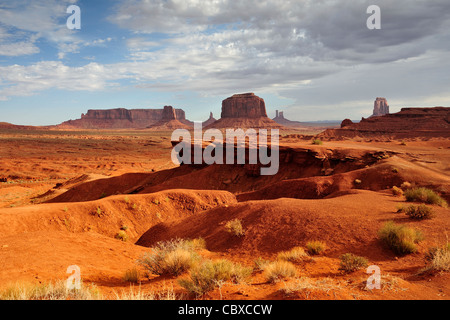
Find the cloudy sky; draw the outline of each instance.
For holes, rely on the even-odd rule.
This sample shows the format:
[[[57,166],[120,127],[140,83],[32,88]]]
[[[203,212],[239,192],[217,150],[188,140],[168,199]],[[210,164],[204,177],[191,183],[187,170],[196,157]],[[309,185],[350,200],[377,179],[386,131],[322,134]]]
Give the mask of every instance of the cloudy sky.
[[[87,0],[0,0],[0,122],[37,125],[57,124],[69,119],[75,119],[88,109],[127,108],[162,108],[165,104],[184,109],[189,120],[206,120],[211,110],[216,118],[220,117],[221,101],[235,93],[253,92],[264,99],[269,116],[273,117],[276,109],[284,111],[287,118],[301,121],[357,119],[371,115],[375,97],[386,97],[393,113],[406,106],[450,106],[450,0],[398,0],[394,1],[322,0]],[[371,14],[366,11],[371,4],[381,8],[381,30],[369,30],[365,23]],[[73,4],[81,8],[81,30],[68,30],[66,22],[71,15],[66,9]]]

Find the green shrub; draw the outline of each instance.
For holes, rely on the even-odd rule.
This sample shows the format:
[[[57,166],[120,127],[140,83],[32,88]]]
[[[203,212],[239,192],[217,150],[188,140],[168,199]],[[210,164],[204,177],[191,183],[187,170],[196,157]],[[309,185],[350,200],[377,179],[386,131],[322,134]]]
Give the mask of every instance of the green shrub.
[[[416,244],[417,243],[424,239],[423,238],[422,233],[418,230],[402,225],[396,225],[393,221],[389,221],[379,230],[378,234],[382,242],[384,243],[392,250],[397,254],[403,255],[406,254],[413,253],[417,251]]]
[[[408,215],[411,219],[423,220],[424,219],[430,219],[435,216],[432,208],[425,205],[426,204],[422,204],[418,206],[411,205],[403,209],[403,210],[407,216]]]
[[[325,250],[326,246],[325,242],[314,240],[316,241],[311,241],[307,242],[306,247],[309,254],[314,255],[318,255]]]
[[[367,259],[363,257],[357,256],[351,253],[347,253],[340,256],[340,265],[339,270],[341,270],[348,273],[356,271],[367,266],[368,262],[368,260]]]
[[[437,193],[430,189],[422,187],[417,187],[419,188],[414,188],[406,190],[404,194],[407,201],[411,202],[414,201],[421,202],[429,204],[435,204],[443,207],[447,207],[447,202],[437,194]]]
[[[290,262],[282,260],[278,260],[267,265],[264,269],[264,276],[268,282],[276,282],[284,278],[290,278],[295,277],[296,273],[296,269],[294,265]]]
[[[312,142],[312,144],[317,145],[321,145],[324,143],[319,139],[314,139]]]
[[[238,237],[244,236],[245,232],[244,232],[241,220],[237,219],[232,219],[234,220],[228,221],[225,225],[226,231]]]
[[[184,278],[179,280],[178,283],[190,293],[199,296],[213,290],[224,282],[229,281],[236,283],[240,283],[246,280],[251,274],[253,268],[245,267],[239,264],[236,264],[224,259],[214,261],[208,260],[193,267],[189,273],[189,278]]]

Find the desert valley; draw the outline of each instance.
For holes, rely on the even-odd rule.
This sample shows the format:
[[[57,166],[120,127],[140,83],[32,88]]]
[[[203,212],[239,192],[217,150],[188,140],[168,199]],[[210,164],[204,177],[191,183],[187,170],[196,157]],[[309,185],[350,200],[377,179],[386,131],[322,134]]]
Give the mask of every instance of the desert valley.
[[[275,175],[260,175],[261,164],[173,164],[170,151],[180,142],[171,138],[175,129],[193,130],[193,123],[185,111],[168,105],[158,109],[129,109],[89,110],[78,119],[44,127],[0,123],[0,299],[42,299],[51,298],[123,299],[286,300],[305,299],[374,300],[450,299],[450,236],[450,107],[406,108],[390,114],[386,99],[376,98],[373,115],[358,122],[346,119],[339,123],[310,123],[290,120],[281,110],[272,119],[268,116],[263,98],[251,93],[233,95],[223,100],[221,116],[205,113],[204,129],[251,128],[279,130],[279,169]],[[82,289],[69,292],[55,290],[71,276],[70,266],[78,267]],[[369,267],[380,272],[375,278]]]

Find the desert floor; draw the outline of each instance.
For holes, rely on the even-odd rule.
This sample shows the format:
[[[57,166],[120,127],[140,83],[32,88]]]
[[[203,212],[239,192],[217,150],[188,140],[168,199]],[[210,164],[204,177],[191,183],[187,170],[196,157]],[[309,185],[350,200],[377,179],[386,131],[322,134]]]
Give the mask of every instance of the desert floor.
[[[143,292],[163,293],[169,290],[179,297],[190,298],[177,281],[189,274],[174,277],[143,274],[138,285],[123,280],[124,272],[135,267],[144,270],[136,262],[157,242],[175,238],[190,239],[202,237],[206,242],[206,248],[197,253],[202,257],[212,259],[224,258],[253,268],[257,259],[275,261],[279,252],[298,246],[304,247],[310,239],[326,242],[326,251],[295,264],[298,275],[273,283],[267,282],[264,271],[255,270],[246,283],[236,284],[229,282],[204,295],[201,299],[450,299],[450,274],[446,272],[422,272],[428,263],[425,257],[428,249],[448,242],[450,227],[450,209],[432,205],[436,217],[428,220],[413,220],[397,210],[398,205],[405,204],[405,197],[392,194],[391,188],[406,182],[435,189],[450,201],[450,139],[407,139],[404,144],[397,140],[366,138],[338,141],[324,141],[322,145],[312,145],[311,140],[289,135],[282,136],[279,144],[285,148],[278,175],[270,177],[251,176],[247,167],[241,165],[200,167],[176,166],[171,162],[170,133],[141,130],[124,131],[4,130],[0,131],[0,178],[8,178],[0,184],[0,290],[24,284],[41,284],[68,279],[67,268],[73,264],[80,267],[83,284],[95,284],[106,299],[114,299],[118,293],[130,291],[130,285]],[[397,256],[379,240],[377,232],[387,220],[420,229],[424,235],[416,253]],[[340,256],[348,252],[367,258],[370,264],[381,268],[382,289],[365,289],[368,275],[365,268],[351,273],[339,271]],[[237,237],[226,231],[225,223],[233,219],[241,219],[245,236]],[[116,235],[126,225],[127,242],[117,239]]]

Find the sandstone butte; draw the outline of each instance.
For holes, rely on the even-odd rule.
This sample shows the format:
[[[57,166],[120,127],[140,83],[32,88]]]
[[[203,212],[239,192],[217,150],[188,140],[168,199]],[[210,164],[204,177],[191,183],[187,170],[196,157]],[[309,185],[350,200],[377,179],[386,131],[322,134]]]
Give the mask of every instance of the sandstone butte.
[[[253,93],[246,93],[242,94],[236,94],[222,101],[221,119],[220,119],[205,128],[278,128],[280,129],[284,127],[267,117],[267,114],[264,100]]]

